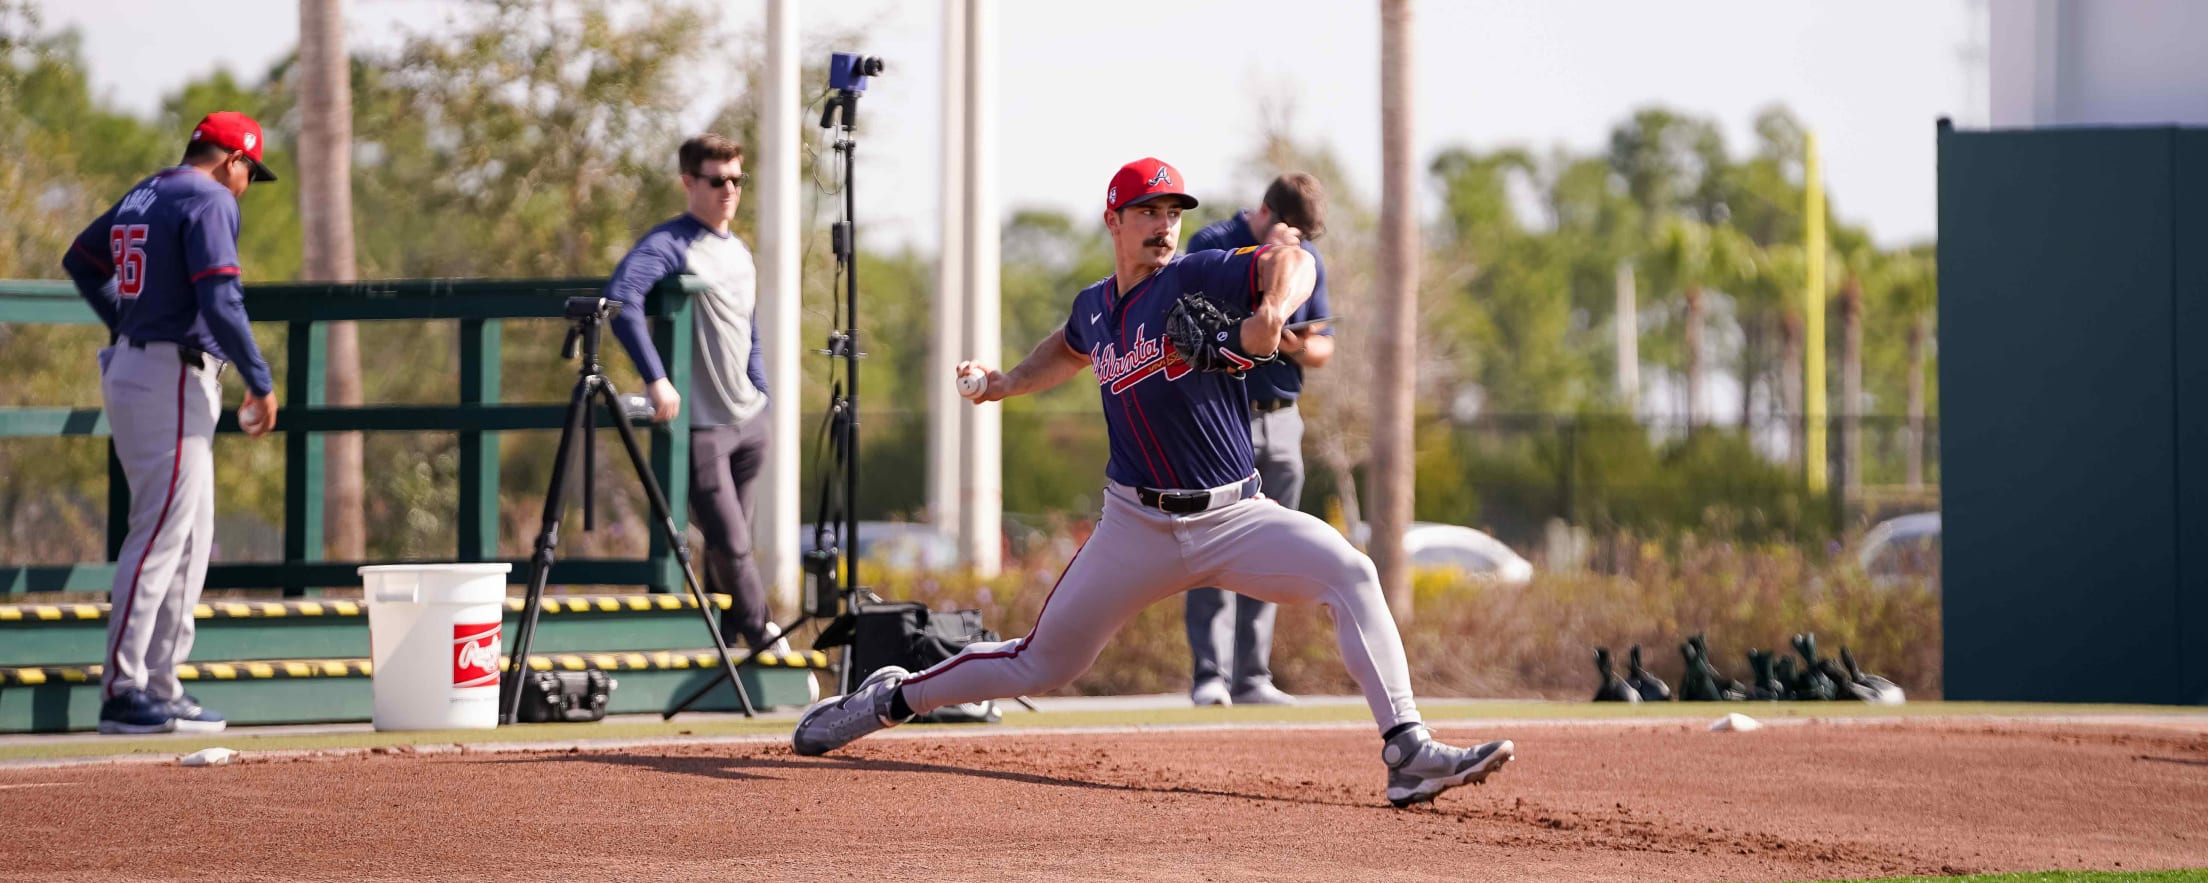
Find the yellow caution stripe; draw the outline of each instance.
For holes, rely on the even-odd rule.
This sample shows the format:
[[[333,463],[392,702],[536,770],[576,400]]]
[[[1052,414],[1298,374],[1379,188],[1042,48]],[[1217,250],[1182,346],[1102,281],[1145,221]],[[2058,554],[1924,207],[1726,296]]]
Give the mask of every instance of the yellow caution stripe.
[[[577,654],[531,654],[530,669],[538,671],[570,670],[576,671],[594,668],[607,671],[633,671],[713,669],[721,665],[719,654],[710,650],[688,651],[635,651]],[[787,654],[761,653],[744,664],[766,667],[825,669],[830,664],[827,655],[819,651],[798,651]],[[744,652],[732,649],[730,658],[741,660]],[[501,669],[510,664],[510,657],[501,656]]]
[[[363,617],[366,605],[357,600],[297,600],[277,602],[251,601],[207,601],[194,606],[194,619],[249,619],[276,618]],[[542,611],[547,614],[609,612],[640,612],[696,609],[697,603],[687,594],[626,594],[618,595],[549,595],[543,598]],[[106,621],[111,605],[104,603],[0,605],[0,623],[17,622]],[[715,594],[709,596],[716,609],[728,609],[732,602],[731,595]],[[521,612],[525,599],[510,596],[504,603],[508,612]]]
[[[179,680],[192,681],[253,680],[291,678],[318,678],[368,676],[372,673],[370,662],[364,659],[333,659],[329,660],[274,660],[268,661],[189,663],[177,666]],[[0,686],[32,686],[55,683],[98,684],[103,676],[103,665],[59,666],[0,668]]]
[[[250,680],[304,678],[371,677],[373,667],[368,659],[325,659],[190,663],[178,666],[178,677],[186,681]],[[717,653],[710,650],[684,651],[633,651],[575,654],[531,654],[530,668],[537,671],[601,669],[606,671],[713,670],[722,665]],[[96,665],[0,668],[0,687],[54,684],[97,684],[102,676],[103,666]],[[823,669],[829,666],[827,654],[817,651],[800,651],[787,654],[761,653],[746,665],[784,668]],[[501,671],[510,663],[510,657],[500,656]],[[731,657],[741,659],[741,652],[733,652]]]
[[[623,595],[598,595],[548,596],[543,597],[542,610],[546,613],[578,613],[696,609],[697,603],[687,594],[627,594]],[[732,602],[732,597],[724,594],[712,594],[708,596],[716,609],[728,609]],[[504,603],[509,612],[523,611],[525,598],[509,597]]]

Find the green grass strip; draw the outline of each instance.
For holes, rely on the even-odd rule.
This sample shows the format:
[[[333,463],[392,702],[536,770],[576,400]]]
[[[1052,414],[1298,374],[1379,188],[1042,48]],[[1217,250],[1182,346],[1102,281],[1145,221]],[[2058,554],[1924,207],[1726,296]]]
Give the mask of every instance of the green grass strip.
[[[2179,883],[2183,881],[2208,881],[2208,870],[2195,869],[2152,872],[2088,872],[2066,871],[2031,872],[1943,877],[1877,878],[1882,883],[1910,883],[1914,881],[1952,881],[1956,883]],[[1857,879],[1845,881],[1822,881],[1822,883],[1858,883]]]
[[[679,717],[672,721],[624,719],[596,723],[536,724],[496,729],[398,732],[258,733],[250,727],[205,736],[142,738],[69,736],[46,740],[35,737],[0,745],[0,760],[51,759],[145,755],[177,756],[215,745],[245,751],[339,750],[411,745],[498,744],[788,734],[794,719],[787,713],[772,718],[748,720],[731,716]],[[2201,709],[2157,706],[1921,702],[1894,707],[1835,703],[1656,703],[1633,705],[1578,702],[1430,700],[1420,704],[1426,719],[1437,724],[1475,723],[1484,720],[1555,720],[1714,719],[1732,711],[1763,719],[1896,719],[1934,716],[2047,717],[2090,715],[2198,715]],[[1321,723],[1370,721],[1369,712],[1363,704],[1316,705],[1023,712],[1012,706],[999,730],[1047,727],[1108,727],[1212,724]],[[974,725],[945,725],[961,729]]]

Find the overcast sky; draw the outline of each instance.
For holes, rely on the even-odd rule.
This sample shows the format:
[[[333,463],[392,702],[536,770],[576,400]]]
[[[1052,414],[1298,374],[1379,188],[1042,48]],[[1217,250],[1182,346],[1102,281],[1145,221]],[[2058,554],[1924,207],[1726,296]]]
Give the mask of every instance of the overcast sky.
[[[1792,107],[1820,136],[1835,211],[1888,245],[1931,239],[1936,233],[1934,122],[1943,113],[1965,123],[1983,118],[1982,98],[1972,98],[1966,52],[1976,36],[1963,0],[1880,0],[1852,3],[1431,0],[1417,5],[1418,146],[1422,160],[1449,146],[1599,149],[1610,127],[1637,107],[1655,102],[1722,121],[1737,153],[1746,148],[1755,111],[1776,102]],[[1377,3],[1336,0],[1119,0],[1109,3],[999,2],[999,192],[1006,207],[1041,206],[1094,214],[1110,174],[1125,160],[1156,154],[1181,168],[1199,197],[1245,205],[1257,199],[1239,162],[1250,155],[1261,96],[1292,99],[1299,136],[1331,145],[1345,160],[1349,180],[1334,184],[1371,195],[1379,180]],[[858,211],[868,241],[934,247],[941,37],[939,4],[928,0],[812,0],[799,4],[802,40],[862,29],[868,38],[853,50],[887,57],[888,70],[861,99]],[[132,110],[150,112],[164,95],[221,65],[251,80],[297,43],[297,0],[38,0],[48,24],[81,29],[95,90]],[[456,0],[349,0],[346,14],[354,49],[389,47],[407,33],[436,29]],[[728,32],[756,31],[765,18],[762,0],[734,0],[718,5]],[[694,125],[706,124],[711,102],[701,100]],[[819,137],[816,116],[802,121],[807,138]]]

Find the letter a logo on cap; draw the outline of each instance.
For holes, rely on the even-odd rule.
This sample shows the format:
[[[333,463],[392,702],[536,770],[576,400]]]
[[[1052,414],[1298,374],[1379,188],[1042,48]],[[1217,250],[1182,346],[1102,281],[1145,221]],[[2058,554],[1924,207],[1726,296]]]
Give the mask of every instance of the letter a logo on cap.
[[[1146,183],[1146,187],[1172,186],[1171,167],[1161,164],[1154,175]]]

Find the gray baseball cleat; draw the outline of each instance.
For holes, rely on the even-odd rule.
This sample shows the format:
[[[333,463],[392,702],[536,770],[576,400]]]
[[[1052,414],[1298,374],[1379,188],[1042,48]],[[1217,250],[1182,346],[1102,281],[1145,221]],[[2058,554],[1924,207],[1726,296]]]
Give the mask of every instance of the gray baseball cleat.
[[[873,732],[905,722],[890,716],[891,697],[910,673],[902,667],[886,666],[870,674],[851,694],[831,697],[815,703],[802,714],[793,733],[793,749],[798,755],[809,756],[823,755]]]
[[[1448,789],[1467,784],[1479,784],[1514,757],[1514,744],[1508,740],[1493,741],[1470,749],[1458,748],[1433,740],[1424,726],[1418,726],[1388,740],[1383,750],[1383,759],[1389,770],[1386,795],[1392,805],[1399,808],[1430,801]]]

